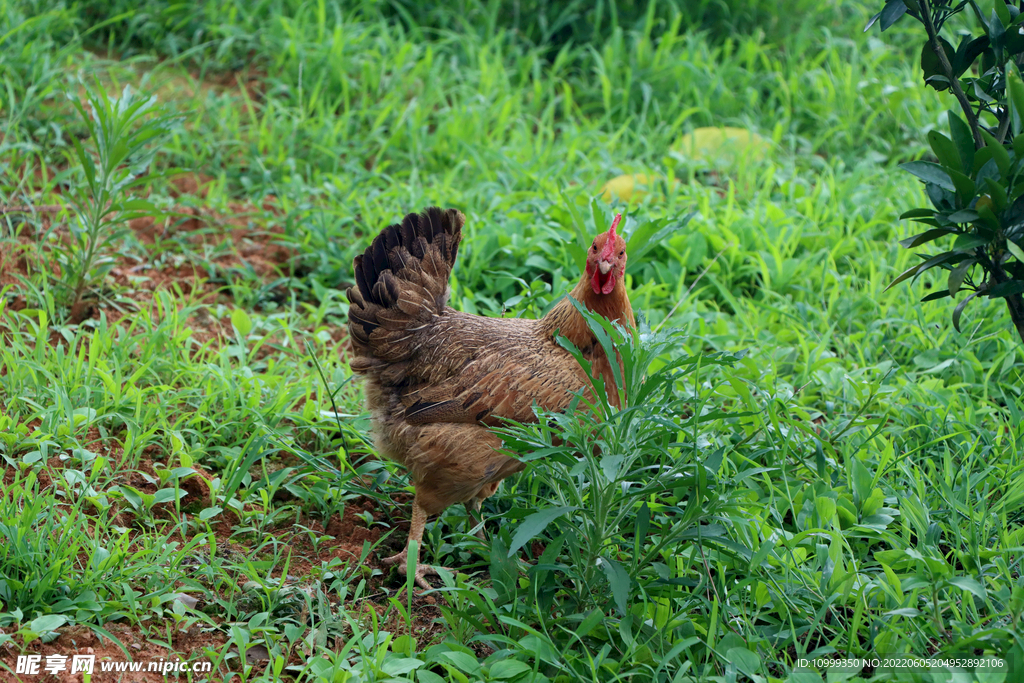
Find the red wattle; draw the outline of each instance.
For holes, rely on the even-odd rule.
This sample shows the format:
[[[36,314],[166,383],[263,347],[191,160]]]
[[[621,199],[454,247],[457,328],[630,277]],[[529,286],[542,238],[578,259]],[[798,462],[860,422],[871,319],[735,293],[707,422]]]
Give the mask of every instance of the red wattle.
[[[609,273],[605,282],[601,289],[603,294],[607,294],[611,293],[614,288],[615,284],[615,276],[611,273]]]

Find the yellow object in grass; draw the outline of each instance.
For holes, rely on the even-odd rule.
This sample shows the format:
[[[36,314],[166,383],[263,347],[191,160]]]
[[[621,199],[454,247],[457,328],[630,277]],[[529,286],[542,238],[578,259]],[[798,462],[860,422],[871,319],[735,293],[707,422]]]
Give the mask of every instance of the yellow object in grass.
[[[619,175],[608,181],[602,186],[600,191],[603,200],[609,203],[616,199],[626,202],[638,201],[654,189],[655,183],[660,180],[663,185],[665,180],[642,173]]]
[[[673,149],[690,161],[701,162],[705,165],[726,166],[739,162],[761,161],[766,157],[771,148],[771,143],[755,133],[742,128],[730,127],[705,127],[696,129],[682,137]]]

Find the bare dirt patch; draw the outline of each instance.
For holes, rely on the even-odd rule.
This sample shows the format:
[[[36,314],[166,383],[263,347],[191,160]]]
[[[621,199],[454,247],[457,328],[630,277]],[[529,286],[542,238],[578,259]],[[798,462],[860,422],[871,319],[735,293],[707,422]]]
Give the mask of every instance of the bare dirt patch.
[[[45,644],[36,639],[21,651],[10,643],[5,647],[0,646],[0,662],[11,668],[9,672],[0,667],[0,683],[31,681],[35,683],[84,683],[85,679],[82,673],[70,674],[73,655],[91,655],[95,657],[94,674],[90,679],[98,683],[129,681],[140,683],[163,683],[167,680],[162,673],[147,670],[151,662],[188,661],[197,662],[210,661],[203,648],[217,649],[225,644],[228,639],[219,632],[194,625],[187,630],[169,629],[171,648],[155,643],[135,628],[119,623],[108,623],[103,628],[120,641],[124,648],[84,626],[75,626],[62,630],[57,638]],[[14,674],[18,654],[43,656],[40,667],[41,675],[21,676]],[[143,670],[128,673],[101,672],[102,663],[127,662],[141,662]],[[58,673],[45,673],[43,667],[51,656],[66,657],[66,669]]]

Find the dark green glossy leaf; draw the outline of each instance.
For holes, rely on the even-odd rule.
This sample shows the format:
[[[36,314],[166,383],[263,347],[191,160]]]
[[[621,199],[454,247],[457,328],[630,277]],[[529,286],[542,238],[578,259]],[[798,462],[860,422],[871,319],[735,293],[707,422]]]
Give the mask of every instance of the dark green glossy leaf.
[[[889,28],[906,13],[907,7],[903,0],[888,0],[880,13],[880,30],[883,32]]]
[[[1024,280],[1011,280],[995,285],[989,290],[988,295],[991,298],[1001,298],[1024,293]]]
[[[950,251],[939,254],[928,259],[921,264],[920,267],[913,275],[915,279],[921,274],[928,270],[937,266],[943,265],[951,261],[955,261],[961,259],[962,255],[954,251]]]
[[[970,2],[969,5],[975,13],[977,19],[984,29],[986,34],[988,34],[990,30],[988,21],[980,9],[980,8],[976,2]]]
[[[1007,239],[1006,243],[1007,249],[1016,259],[1024,263],[1024,249],[1020,246],[1017,245],[1013,240]]]
[[[987,131],[981,128],[981,134],[986,143],[986,147],[992,149],[992,157],[999,171],[1001,177],[1007,177],[1009,172],[1010,160],[1007,150]]]
[[[952,223],[963,224],[978,220],[980,217],[977,211],[970,209],[965,209],[951,213],[945,217]]]
[[[992,240],[988,237],[972,233],[966,233],[958,236],[953,245],[953,251],[957,251],[961,252],[976,248],[980,246],[986,245]]]
[[[863,32],[867,32],[878,20],[881,16],[881,11],[872,16],[864,27]]]
[[[900,164],[900,167],[924,181],[935,185],[951,192],[955,192],[956,189],[947,171],[937,164],[925,161],[914,161]]]
[[[992,178],[998,180],[1001,176],[996,162],[992,157],[993,152],[992,148],[986,147],[978,151],[975,160],[976,166],[980,160],[986,159],[976,174],[975,181],[977,185],[983,185],[987,178]]]
[[[930,40],[924,43],[921,50],[920,62],[926,84],[938,90],[945,90],[949,88],[949,82],[939,57],[933,48]],[[939,37],[940,44],[950,64],[954,60],[956,51],[950,43],[943,38]],[[935,77],[942,77],[941,81]]]
[[[962,202],[967,203],[975,196],[976,190],[976,186],[974,181],[966,175],[955,170],[949,170],[949,176]]]
[[[948,278],[947,285],[950,295],[955,296],[959,290],[968,271],[976,262],[975,259],[967,259],[951,270]]]
[[[928,133],[927,138],[932,149],[940,164],[949,169],[963,173],[964,169],[957,149],[952,140],[936,130],[933,130]]]
[[[994,9],[990,17],[988,34],[993,48],[997,53],[997,58],[1004,44],[1005,26],[1002,22]],[[993,6],[1000,4],[1001,0],[994,0]]]
[[[954,59],[951,63],[955,76],[959,77],[965,73],[990,44],[989,39],[987,35],[980,36],[972,39],[968,34],[962,40]]]
[[[887,291],[897,284],[917,275],[925,264],[921,263],[922,264],[917,264],[909,268],[903,272],[886,287],[883,291]]]
[[[993,212],[1000,212],[1006,209],[1009,202],[1006,189],[1001,183],[991,178],[986,178],[985,186],[992,201],[993,205]]]
[[[977,292],[973,292],[963,300],[956,305],[952,317],[952,322],[957,332],[960,332],[960,321],[963,311],[968,303],[975,298],[978,294]]]
[[[1011,129],[1014,136],[1019,136],[1024,130],[1024,83],[1014,61],[1009,61],[1007,68],[1007,76],[1006,80],[1007,98],[1011,119]]]
[[[955,201],[955,192],[944,189],[932,183],[925,183],[925,191],[932,203],[939,211],[950,212],[956,210]]]
[[[905,248],[913,248],[929,242],[943,236],[956,233],[954,230],[947,228],[936,228],[911,237],[903,239],[898,243]]]
[[[952,111],[948,111],[947,114],[950,130],[950,136],[958,151],[962,163],[962,167],[965,171],[970,170],[973,176],[975,148],[974,140],[968,124],[958,115]]]
[[[930,218],[934,216],[935,212],[933,209],[923,208],[914,208],[903,213],[899,216],[899,220],[919,218]]]
[[[945,298],[949,298],[951,295],[948,289],[943,289],[933,292],[927,295],[920,300],[922,302],[928,302]]]
[[[993,3],[993,8],[994,14],[1000,22],[1001,26],[1006,27],[1010,26],[1012,20],[1008,10],[1005,0],[995,0]]]

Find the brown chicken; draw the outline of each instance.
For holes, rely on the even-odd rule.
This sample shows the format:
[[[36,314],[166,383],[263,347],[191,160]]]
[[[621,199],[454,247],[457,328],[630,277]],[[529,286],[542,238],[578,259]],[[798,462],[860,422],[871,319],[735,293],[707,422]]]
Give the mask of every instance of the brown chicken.
[[[420,544],[426,519],[461,501],[476,510],[506,476],[524,469],[524,464],[501,453],[501,440],[487,428],[507,420],[534,421],[533,404],[552,411],[564,410],[580,388],[592,391],[588,378],[576,360],[554,340],[557,333],[571,340],[591,361],[612,388],[609,362],[579,312],[564,298],[541,320],[489,318],[459,312],[448,306],[450,278],[466,217],[459,211],[433,207],[384,229],[354,262],[356,286],[349,289],[349,328],[354,354],[350,368],[365,376],[365,389],[378,452],[408,467],[416,489],[409,538]],[[617,216],[608,231],[597,236],[588,252],[586,272],[570,295],[591,310],[621,324],[636,326],[623,278],[627,259],[624,239],[615,232],[621,216]],[[408,573],[408,545],[404,551],[381,561]],[[416,583],[428,589],[424,575],[437,573],[432,567],[416,564]]]

